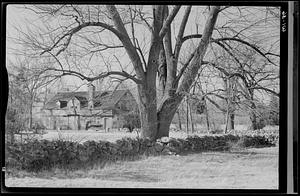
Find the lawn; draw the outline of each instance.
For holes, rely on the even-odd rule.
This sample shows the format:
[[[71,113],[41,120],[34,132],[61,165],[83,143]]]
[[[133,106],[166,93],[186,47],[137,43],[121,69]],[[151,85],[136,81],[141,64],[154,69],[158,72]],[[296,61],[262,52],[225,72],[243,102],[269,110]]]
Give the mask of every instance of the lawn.
[[[116,130],[112,130],[108,132],[106,132],[103,130],[98,131],[92,130],[65,130],[61,131],[53,130],[46,130],[44,134],[25,134],[21,137],[24,139],[29,138],[43,139],[50,140],[57,140],[57,139],[76,142],[83,143],[83,142],[91,140],[96,141],[105,141],[114,142],[119,139],[121,139],[124,137],[129,137],[134,138],[138,136],[138,133],[135,131],[131,132],[131,133],[124,130],[120,131]],[[182,131],[178,132],[174,131],[170,131],[170,135],[168,136],[175,138],[185,138],[189,135],[187,133]],[[16,139],[20,142],[20,135],[16,135]],[[208,135],[206,134],[200,133],[196,133],[194,134],[201,135]]]
[[[133,138],[137,137],[139,133],[135,131],[131,132],[131,133],[124,130],[119,131],[117,130],[110,130],[108,133],[103,130],[98,131],[94,130],[65,130],[61,131],[53,130],[46,130],[44,134],[24,134],[22,137],[23,139],[28,138],[44,139],[49,140],[55,140],[57,139],[77,142],[82,143],[89,140],[100,141],[98,140],[105,141],[114,142],[119,139],[121,139],[124,137],[129,137]],[[198,131],[199,132],[191,133],[192,132],[187,133],[184,131],[170,131],[169,133],[169,137],[176,138],[185,138],[190,135],[196,135],[201,136],[210,135],[206,132],[202,132]],[[20,135],[15,136],[18,141],[20,140]],[[221,134],[213,134],[216,135],[223,135]]]
[[[46,130],[44,134],[26,134],[22,135],[22,139],[29,138],[34,138],[41,139],[54,140],[58,139],[72,141],[82,143],[89,140],[100,141],[98,140],[113,142],[124,137],[130,137],[134,138],[138,136],[137,132],[135,130],[131,133],[124,130],[118,131],[120,130],[110,130],[108,133],[103,130],[98,131],[94,130],[64,130],[60,131],[54,130]],[[204,128],[199,126],[197,130],[200,130],[194,133],[187,133],[184,131],[175,131],[171,130],[169,134],[169,137],[176,138],[185,138],[189,135],[193,135],[195,134],[199,136],[209,135],[206,130],[204,132]],[[246,132],[246,126],[244,125],[237,125],[239,131],[242,132]],[[278,130],[279,128],[275,126],[269,126],[264,128],[266,130]],[[15,135],[16,139],[20,141],[20,135]]]
[[[95,168],[88,170],[81,170],[70,172],[58,170],[37,174],[22,172],[6,175],[5,185],[11,187],[74,187],[97,188],[185,188],[208,189],[278,189],[278,147],[270,147],[272,148],[248,149],[242,149],[232,152],[208,152],[178,156],[173,155],[150,157],[145,157],[136,161],[132,161],[118,162],[114,164],[108,165],[103,168]]]

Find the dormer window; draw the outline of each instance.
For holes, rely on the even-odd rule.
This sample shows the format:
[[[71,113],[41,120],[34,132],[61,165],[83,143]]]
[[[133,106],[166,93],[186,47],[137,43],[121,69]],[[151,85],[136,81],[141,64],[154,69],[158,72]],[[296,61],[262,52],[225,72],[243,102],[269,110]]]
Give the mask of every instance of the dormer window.
[[[59,101],[60,103],[60,107],[61,109],[67,107],[67,101]]]

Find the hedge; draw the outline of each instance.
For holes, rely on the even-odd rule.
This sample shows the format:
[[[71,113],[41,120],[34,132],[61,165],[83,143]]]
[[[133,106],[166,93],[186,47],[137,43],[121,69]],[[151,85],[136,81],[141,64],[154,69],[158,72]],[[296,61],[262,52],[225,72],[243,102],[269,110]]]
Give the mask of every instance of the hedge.
[[[275,146],[275,142],[263,136],[249,136],[227,135],[223,135],[221,136],[206,136],[202,137],[196,136],[190,136],[185,139],[180,139],[170,138],[166,144],[160,141],[153,142],[148,139],[134,138],[123,138],[113,143],[105,141],[87,141],[81,144],[76,142],[58,140],[54,141],[44,140],[34,140],[23,144],[19,143],[11,144],[6,144],[6,167],[38,172],[42,170],[49,170],[52,168],[56,168],[75,169],[84,168],[96,165],[104,165],[108,162],[113,162],[119,160],[134,160],[138,158],[142,155],[150,156],[161,155],[186,153],[193,152],[216,151],[228,151],[232,145],[238,143],[243,147],[260,147]]]

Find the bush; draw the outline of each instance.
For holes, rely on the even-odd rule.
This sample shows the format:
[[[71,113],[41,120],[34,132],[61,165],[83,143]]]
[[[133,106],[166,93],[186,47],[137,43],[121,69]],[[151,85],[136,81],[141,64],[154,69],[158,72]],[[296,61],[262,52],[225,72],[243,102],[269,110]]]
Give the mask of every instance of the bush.
[[[134,129],[138,128],[141,128],[141,124],[139,114],[135,113],[134,113],[128,112],[130,113],[123,114],[123,122],[124,120],[122,128],[127,128],[131,133]]]
[[[11,144],[6,144],[6,166],[35,172],[43,170],[47,170],[58,167],[59,168],[71,169],[91,167],[95,165],[104,165],[108,162],[113,162],[119,160],[133,160],[138,158],[142,155],[150,156],[151,155],[156,155],[173,154],[194,152],[215,151],[225,151],[230,149],[231,144],[239,142],[239,145],[246,147],[257,147],[274,146],[273,140],[268,139],[264,136],[250,136],[224,135],[222,136],[206,136],[202,137],[196,136],[191,136],[185,139],[179,139],[171,138],[167,144],[159,142],[153,142],[148,139],[134,138],[123,138],[113,143],[105,141],[87,141],[82,144],[75,142],[58,140],[54,141],[42,140],[33,140],[23,144],[19,143]]]
[[[19,133],[24,130],[25,125],[25,121],[24,117],[21,112],[19,112],[15,109],[11,108],[11,107],[9,104],[6,112],[5,131],[8,141],[6,142],[14,143],[15,141],[15,134]],[[9,140],[8,138],[9,136]]]

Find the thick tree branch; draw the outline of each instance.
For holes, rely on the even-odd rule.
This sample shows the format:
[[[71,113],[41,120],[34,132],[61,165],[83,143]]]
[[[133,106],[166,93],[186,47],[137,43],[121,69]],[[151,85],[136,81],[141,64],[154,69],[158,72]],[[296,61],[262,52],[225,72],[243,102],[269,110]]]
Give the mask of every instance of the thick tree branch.
[[[176,77],[175,82],[178,83],[185,71],[192,60],[196,54],[196,49],[190,56],[187,61],[180,70],[177,76]]]
[[[202,38],[195,52],[196,52],[190,64],[186,69],[185,72],[182,77],[181,83],[176,92],[177,93],[181,96],[182,96],[186,93],[184,92],[189,92],[191,86],[197,74],[200,67],[208,46],[217,19],[220,7],[221,6],[215,6],[211,7],[209,15],[206,23],[204,29]]]
[[[163,24],[164,18],[164,11],[167,11],[167,6],[165,5],[154,5],[152,9],[153,9],[153,31],[151,35],[151,40],[150,47],[148,55],[148,58],[146,70],[147,85],[152,89],[147,91],[151,92],[149,91],[153,92],[156,97],[156,89],[155,91],[157,73],[159,64],[159,54],[163,46],[162,39],[159,38],[159,32]]]
[[[141,82],[141,80],[137,79],[134,75],[130,75],[130,74],[124,71],[114,71],[104,72],[100,74],[99,75],[94,77],[90,77],[86,76],[81,73],[76,71],[60,69],[52,68],[47,68],[43,71],[45,72],[49,71],[62,72],[61,76],[70,75],[75,76],[81,79],[81,80],[85,80],[90,82],[93,81],[101,79],[112,75],[116,75],[120,76],[133,80],[135,83],[140,84]]]
[[[202,34],[193,34],[185,36],[182,38],[182,43],[190,39],[198,38],[202,38]]]
[[[99,76],[92,77],[91,76],[90,81],[92,81],[107,77],[111,75],[117,75],[122,76],[126,78],[130,79],[135,82],[135,83],[140,84],[143,82],[135,77],[135,76],[128,73],[124,71],[111,71],[109,72],[104,72],[98,75]]]
[[[174,52],[175,63],[176,65],[179,57],[181,47],[183,43],[183,39],[182,39],[184,34],[185,28],[190,14],[192,6],[188,6],[186,9],[182,20],[181,23],[178,34],[176,40],[176,42]]]
[[[41,55],[42,55],[47,52],[51,51],[56,47],[57,47],[60,42],[64,39],[66,38],[68,40],[63,44],[63,48],[58,51],[56,55],[58,55],[65,50],[68,46],[71,40],[72,36],[82,29],[86,27],[95,26],[101,27],[106,29],[114,33],[120,40],[123,39],[123,34],[122,34],[111,26],[107,24],[100,22],[86,22],[70,30],[62,36],[48,49],[42,52]]]
[[[162,38],[164,37],[168,30],[168,26],[170,25],[177,14],[181,6],[178,5],[174,7],[172,11],[166,19],[159,33],[159,37]]]
[[[172,51],[172,46],[171,29],[169,24],[168,29],[168,30],[166,34],[163,39],[165,54],[167,70],[165,92],[164,94],[168,96],[172,96],[172,95],[175,91],[175,89],[173,85],[176,77],[177,68],[177,64],[174,61],[174,57]],[[164,13],[167,15],[168,14],[168,10]],[[168,9],[167,7],[165,8]]]
[[[106,6],[111,16],[117,31],[122,33],[122,35],[123,36],[119,37],[124,46],[127,53],[128,54],[131,61],[136,72],[136,74],[139,79],[143,79],[145,78],[145,74],[143,68],[141,60],[136,50],[136,49],[132,43],[128,34],[121,19],[119,14],[115,6],[113,5],[108,5]]]
[[[234,41],[239,42],[252,48],[253,49],[262,56],[267,59],[267,61],[276,66],[278,66],[267,57],[267,55],[270,55],[280,57],[280,55],[268,52],[265,53],[261,51],[258,47],[248,42],[247,41],[232,37],[233,38],[228,38],[229,37],[225,38],[219,38],[217,39],[211,38],[211,42],[220,43],[220,41]],[[182,38],[182,43],[190,39],[201,38],[202,38],[202,35],[200,34],[191,34],[193,35],[189,35]]]
[[[141,58],[142,58],[143,64],[144,65],[143,69],[146,70],[146,61],[144,57],[144,55],[139,44],[138,39],[136,39],[137,48],[136,46],[136,48],[140,54]]]
[[[61,69],[51,68],[44,69],[40,74],[47,71],[55,71],[62,72],[62,75],[60,76],[68,75],[72,75],[78,77],[82,80],[93,81],[110,76],[111,75],[117,75],[122,76],[126,78],[128,78],[134,81],[135,83],[140,84],[141,82],[141,80],[140,80],[133,75],[130,74],[123,70],[121,71],[114,71],[104,72],[94,77],[88,77],[79,72],[74,71],[70,70],[65,70],[63,67],[63,66],[57,57],[50,52],[48,52],[56,61],[59,65]]]

